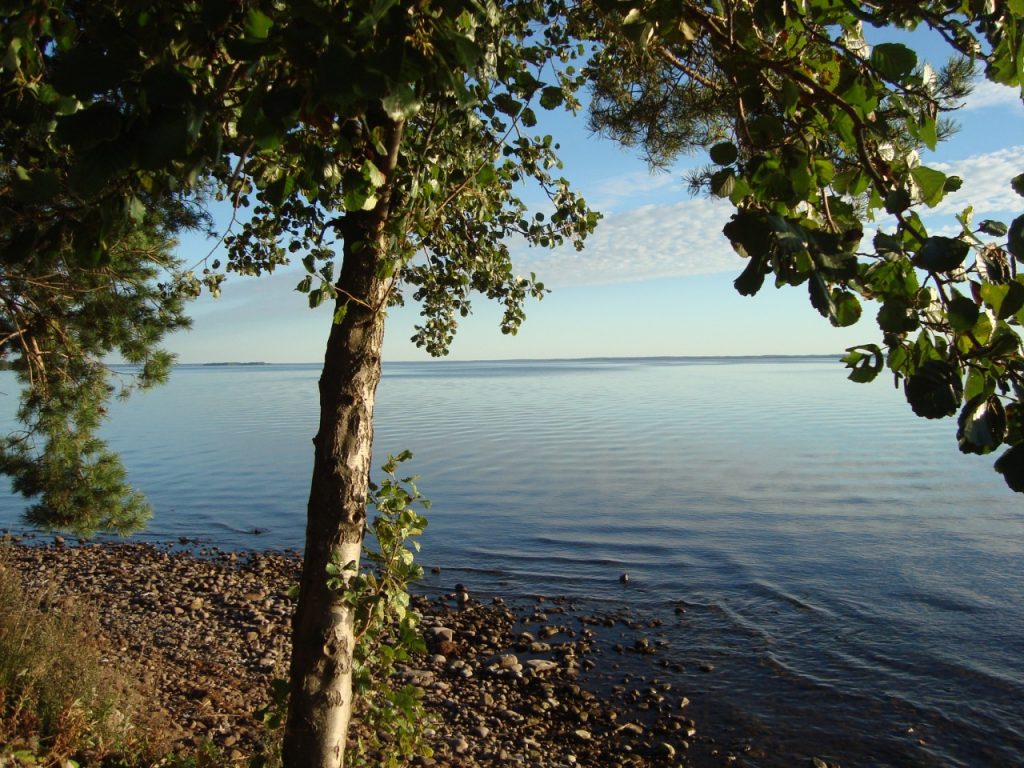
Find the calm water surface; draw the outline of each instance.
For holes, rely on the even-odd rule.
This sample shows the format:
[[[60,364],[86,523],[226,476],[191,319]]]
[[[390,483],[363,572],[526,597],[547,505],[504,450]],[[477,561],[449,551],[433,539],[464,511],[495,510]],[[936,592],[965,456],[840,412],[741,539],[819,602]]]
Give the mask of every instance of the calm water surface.
[[[850,766],[1024,766],[1024,506],[991,468],[992,457],[962,456],[955,447],[955,421],[928,422],[914,417],[898,392],[885,383],[854,385],[835,360],[764,358],[468,363],[439,362],[387,364],[377,406],[376,456],[412,449],[422,491],[434,501],[422,559],[444,568],[426,587],[448,589],[458,579],[479,592],[575,596],[594,610],[631,609],[661,619],[669,647],[661,656],[690,670],[712,662],[713,673],[678,672],[677,682],[715,726],[769,747],[770,757],[742,760],[740,764],[785,766],[814,754]],[[181,367],[168,386],[115,407],[108,435],[157,511],[146,538],[197,537],[224,547],[300,548],[315,426],[317,366]],[[0,525],[16,525],[20,503],[7,496],[0,499]],[[0,408],[13,413],[14,384],[4,373]]]

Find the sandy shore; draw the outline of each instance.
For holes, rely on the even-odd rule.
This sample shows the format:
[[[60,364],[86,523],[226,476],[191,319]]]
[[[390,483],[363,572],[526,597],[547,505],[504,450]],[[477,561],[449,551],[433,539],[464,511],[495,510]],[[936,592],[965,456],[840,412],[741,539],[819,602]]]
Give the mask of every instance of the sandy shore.
[[[436,756],[418,764],[445,766],[597,766],[742,765],[743,760],[703,738],[688,714],[688,697],[654,675],[623,673],[614,685],[600,684],[598,672],[614,663],[609,653],[596,651],[595,634],[619,619],[583,614],[569,602],[541,598],[509,604],[498,596],[480,600],[455,594],[416,598],[430,652],[401,674],[423,688],[433,722],[426,725]],[[193,553],[145,544],[40,545],[32,541],[8,547],[4,561],[16,567],[28,587],[52,586],[58,593],[94,607],[111,663],[138,677],[154,692],[153,709],[170,723],[178,744],[212,741],[233,761],[241,763],[255,750],[263,734],[252,713],[266,701],[269,680],[287,667],[291,603],[285,593],[296,580],[300,561],[294,555],[226,552],[197,548]],[[639,636],[635,646],[625,651],[639,656],[657,653],[657,647]]]

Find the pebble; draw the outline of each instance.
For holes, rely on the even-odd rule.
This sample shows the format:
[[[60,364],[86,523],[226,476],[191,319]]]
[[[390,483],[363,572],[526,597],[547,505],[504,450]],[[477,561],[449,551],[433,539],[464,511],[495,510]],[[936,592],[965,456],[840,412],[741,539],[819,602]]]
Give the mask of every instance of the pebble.
[[[422,729],[437,754],[412,765],[463,768],[598,766],[649,767],[665,765],[683,747],[679,737],[697,733],[692,721],[672,719],[690,702],[667,685],[633,676],[625,685],[592,690],[574,680],[580,668],[607,679],[612,666],[606,643],[589,626],[602,633],[639,632],[652,625],[627,615],[579,614],[568,600],[538,597],[533,607],[499,599],[469,600],[469,590],[460,583],[451,596],[413,599],[430,653],[398,667],[398,680],[424,688],[429,724]],[[72,598],[95,601],[100,628],[115,650],[110,663],[139,666],[139,677],[153,681],[152,708],[176,726],[180,745],[212,741],[235,764],[249,760],[263,735],[252,713],[266,701],[270,677],[284,675],[289,657],[292,602],[286,595],[298,576],[298,559],[285,555],[222,552],[209,548],[197,556],[148,544],[67,545],[11,547],[5,559],[14,563],[30,586],[47,581]],[[639,663],[644,654],[633,653],[636,636],[623,636],[618,648]],[[657,640],[644,640],[642,648],[661,647]],[[558,625],[548,622],[548,615],[565,615]],[[547,643],[559,635],[565,642]]]

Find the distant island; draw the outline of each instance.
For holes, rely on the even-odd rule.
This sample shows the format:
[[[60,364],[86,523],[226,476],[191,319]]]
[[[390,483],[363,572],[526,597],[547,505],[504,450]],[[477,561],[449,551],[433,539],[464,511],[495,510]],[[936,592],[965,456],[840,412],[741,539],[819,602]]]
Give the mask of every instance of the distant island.
[[[251,361],[247,362],[216,362],[202,363],[198,365],[207,367],[226,366],[263,366],[270,365],[269,363],[261,361]]]

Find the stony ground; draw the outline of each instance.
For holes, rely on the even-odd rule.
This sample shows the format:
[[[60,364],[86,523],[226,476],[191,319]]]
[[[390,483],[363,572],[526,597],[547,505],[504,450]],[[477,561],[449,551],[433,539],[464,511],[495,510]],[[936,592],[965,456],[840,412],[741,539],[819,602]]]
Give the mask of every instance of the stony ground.
[[[453,594],[417,600],[430,653],[401,674],[424,689],[433,722],[425,724],[437,754],[420,765],[457,766],[646,766],[691,765],[691,755],[700,755],[699,765],[731,765],[737,758],[700,737],[697,724],[688,718],[688,698],[655,677],[626,674],[617,684],[596,688],[587,673],[604,662],[592,643],[595,631],[615,619],[581,614],[568,604],[541,598],[511,606],[498,597],[478,602],[463,588]],[[18,567],[29,587],[49,586],[61,594],[93,605],[110,651],[109,663],[141,678],[155,693],[152,709],[173,724],[173,738],[180,743],[209,741],[220,747],[227,759],[241,763],[256,749],[264,733],[252,715],[267,700],[269,680],[286,668],[292,603],[285,593],[297,579],[299,561],[295,556],[259,553],[236,554],[207,549],[185,552],[144,544],[62,545],[9,546],[5,561]],[[655,653],[640,640],[627,653]]]

